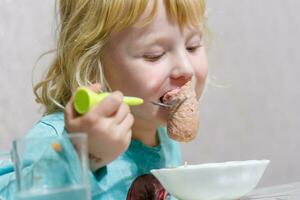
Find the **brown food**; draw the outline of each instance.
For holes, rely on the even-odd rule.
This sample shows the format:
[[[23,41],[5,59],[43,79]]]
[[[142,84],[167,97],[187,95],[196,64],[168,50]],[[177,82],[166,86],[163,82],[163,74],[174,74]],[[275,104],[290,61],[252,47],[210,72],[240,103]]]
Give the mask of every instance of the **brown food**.
[[[130,188],[127,194],[127,196],[126,200],[164,200],[168,199],[168,193],[165,189],[155,177],[151,174],[144,174],[135,179]]]
[[[169,117],[167,123],[167,128],[169,137],[175,140],[182,142],[187,142],[192,140],[196,137],[199,125],[199,120],[198,103],[195,92],[192,86],[192,81],[188,81],[179,91],[174,92],[170,92],[166,94],[163,98],[163,102],[166,103],[170,102],[176,99],[183,99],[186,97],[188,98],[182,103],[172,107],[170,109]]]

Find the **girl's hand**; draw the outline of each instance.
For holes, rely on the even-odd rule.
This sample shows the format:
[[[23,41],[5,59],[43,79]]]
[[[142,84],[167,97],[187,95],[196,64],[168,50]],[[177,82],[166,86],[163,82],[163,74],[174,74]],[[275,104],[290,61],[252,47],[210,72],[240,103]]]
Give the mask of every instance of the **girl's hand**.
[[[65,118],[65,125],[68,132],[72,133],[79,132],[88,134],[88,143],[89,155],[91,162],[91,167],[93,171],[107,164],[115,159],[128,148],[131,140],[131,130],[134,120],[133,116],[130,112],[129,106],[122,102],[123,95],[120,91],[114,92],[97,105],[92,108],[89,112],[82,116],[77,114],[73,106],[73,98],[67,103],[64,114]],[[100,84],[95,84],[90,87],[90,89],[96,92],[100,91]]]

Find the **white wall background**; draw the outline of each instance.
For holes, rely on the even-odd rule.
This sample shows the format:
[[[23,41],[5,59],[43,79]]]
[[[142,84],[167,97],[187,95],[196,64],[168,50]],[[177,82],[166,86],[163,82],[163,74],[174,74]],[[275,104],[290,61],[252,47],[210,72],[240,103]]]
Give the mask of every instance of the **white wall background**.
[[[224,1],[208,0],[208,9],[209,22],[213,36],[213,40],[209,51],[210,55],[210,68],[211,78],[215,83],[226,87],[220,88],[209,84],[201,105],[201,128],[199,138],[191,143],[183,144],[183,158],[190,163],[219,162],[231,160],[270,159],[271,163],[259,185],[262,186],[280,184],[296,181],[300,181],[300,161],[299,157],[300,135],[300,89],[299,85],[300,63],[299,49],[300,21],[299,13],[300,2],[296,0],[228,0]],[[8,150],[12,139],[27,132],[40,116],[39,107],[35,104],[31,84],[31,73],[34,64],[40,54],[54,47],[55,35],[54,0],[0,0],[0,147],[0,151]],[[46,58],[39,66],[47,67],[50,59]]]

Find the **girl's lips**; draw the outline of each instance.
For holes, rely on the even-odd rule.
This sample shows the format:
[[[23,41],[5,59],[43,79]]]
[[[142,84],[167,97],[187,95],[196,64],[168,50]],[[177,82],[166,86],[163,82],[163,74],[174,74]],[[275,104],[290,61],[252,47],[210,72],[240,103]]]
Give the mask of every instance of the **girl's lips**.
[[[158,99],[159,102],[164,103],[164,98],[167,96],[172,96],[179,92],[181,89],[180,87],[176,87],[176,88],[169,89],[162,93],[160,97]],[[154,101],[156,101],[155,99]]]
[[[160,101],[163,103],[165,103],[173,99],[174,96],[176,96],[176,94],[182,89],[178,87],[173,89],[166,91],[168,92],[165,92],[163,96],[160,97]]]

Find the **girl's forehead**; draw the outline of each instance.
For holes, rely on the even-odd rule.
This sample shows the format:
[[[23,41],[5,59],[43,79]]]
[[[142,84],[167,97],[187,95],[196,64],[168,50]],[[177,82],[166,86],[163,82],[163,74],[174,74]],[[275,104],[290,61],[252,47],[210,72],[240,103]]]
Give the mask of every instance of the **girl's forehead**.
[[[205,5],[204,0],[189,0],[185,1],[179,0],[153,0],[149,1],[143,13],[138,17],[136,21],[132,26],[134,27],[141,28],[148,25],[147,29],[152,29],[150,28],[154,26],[159,24],[154,24],[153,21],[166,20],[171,24],[177,24],[180,28],[195,29],[203,29],[205,22]]]
[[[178,21],[176,21],[176,19],[170,17],[170,16],[167,9],[165,4],[161,1],[148,1],[150,2],[147,6],[145,11],[140,17],[137,21],[137,22],[130,26],[124,29],[124,32],[128,34],[130,33],[134,38],[137,37],[144,35],[148,35],[153,33],[157,34],[167,32],[173,29],[175,30],[178,29],[184,34],[188,32],[197,33],[201,32],[200,26],[193,26],[189,24],[184,24],[180,25]],[[143,23],[147,20],[147,17],[149,17],[153,11],[154,8],[155,10],[155,14],[156,15],[152,16],[150,23],[144,24]],[[155,4],[154,2],[157,2],[156,6]],[[141,23],[144,26],[140,26]]]

